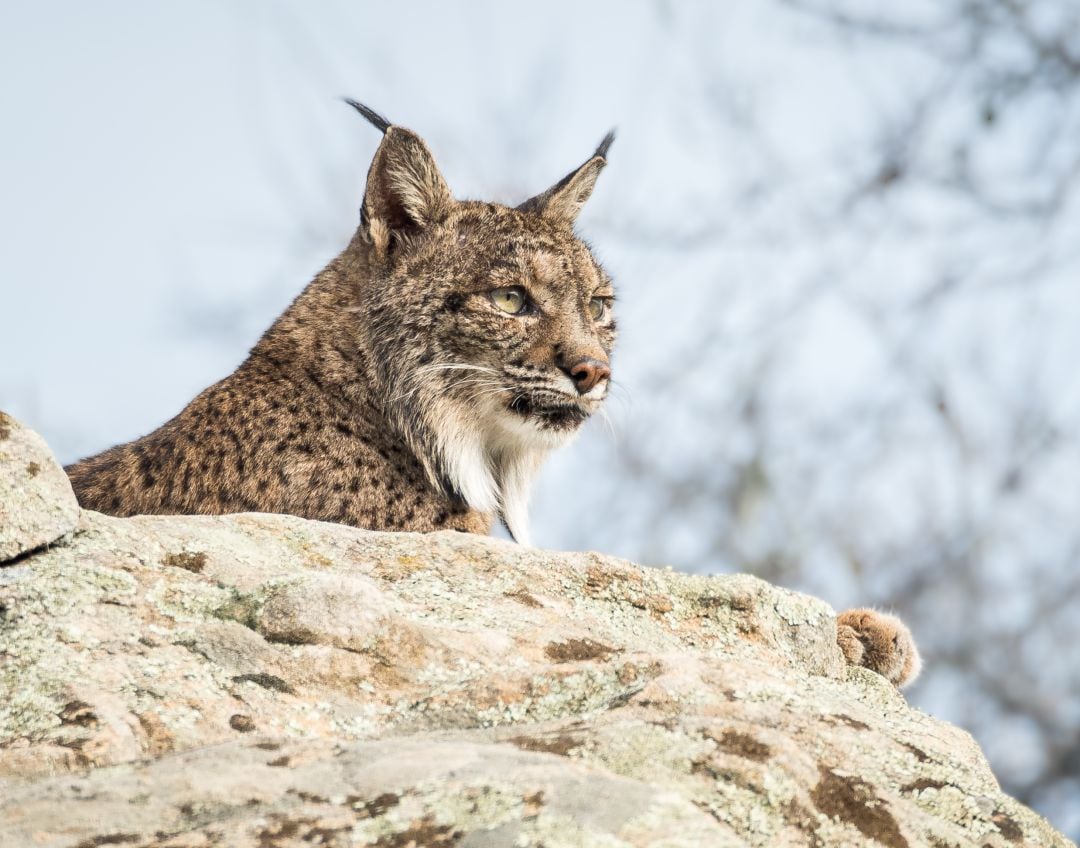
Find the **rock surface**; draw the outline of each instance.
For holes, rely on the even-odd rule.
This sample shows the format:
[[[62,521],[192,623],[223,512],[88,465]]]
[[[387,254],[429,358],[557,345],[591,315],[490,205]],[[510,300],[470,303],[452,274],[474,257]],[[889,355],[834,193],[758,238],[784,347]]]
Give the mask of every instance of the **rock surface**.
[[[0,562],[5,562],[54,542],[74,530],[79,514],[79,508],[68,478],[52,457],[41,437],[20,425],[16,420],[0,411]]]
[[[112,518],[73,509],[70,489],[39,439],[5,417],[6,441],[0,442],[0,537],[5,565],[0,565],[0,845],[27,846],[468,846],[1069,846],[1036,814],[1001,793],[980,751],[966,733],[910,708],[892,686],[870,671],[845,666],[836,643],[835,615],[825,604],[746,576],[702,577],[645,568],[600,555],[552,553],[459,534],[381,534],[282,516]]]

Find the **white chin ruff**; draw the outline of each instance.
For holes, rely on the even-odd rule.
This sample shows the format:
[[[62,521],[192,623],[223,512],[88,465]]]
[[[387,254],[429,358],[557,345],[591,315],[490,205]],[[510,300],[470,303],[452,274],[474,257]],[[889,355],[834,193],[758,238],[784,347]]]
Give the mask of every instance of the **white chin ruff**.
[[[555,430],[541,427],[535,419],[501,409],[494,417],[495,421],[494,427],[490,428],[495,434],[495,439],[504,442],[515,442],[529,449],[539,449],[550,450],[561,447],[573,441],[581,427],[565,430]]]
[[[447,477],[471,507],[483,512],[498,513],[517,543],[530,545],[527,509],[532,480],[549,451],[572,441],[579,429],[560,431],[542,429],[536,423],[503,409],[480,410],[474,409],[443,415],[436,430],[441,463]]]

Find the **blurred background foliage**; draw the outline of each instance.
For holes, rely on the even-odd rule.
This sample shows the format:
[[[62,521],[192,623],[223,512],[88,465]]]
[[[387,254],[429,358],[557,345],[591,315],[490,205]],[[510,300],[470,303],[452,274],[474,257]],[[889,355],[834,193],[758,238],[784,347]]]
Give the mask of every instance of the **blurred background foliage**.
[[[1075,0],[912,0],[893,5],[836,0],[507,4],[474,3],[362,3],[8,4],[0,12],[0,77],[6,108],[0,150],[0,266],[3,270],[0,405],[44,433],[65,462],[150,430],[235,366],[273,317],[344,244],[356,224],[363,177],[378,140],[337,98],[354,95],[426,136],[457,194],[517,203],[583,160],[613,123],[621,132],[580,228],[617,278],[621,332],[609,431],[598,423],[546,468],[533,501],[537,540],[546,547],[595,549],[697,572],[744,570],[843,606],[873,604],[899,612],[912,626],[928,664],[910,699],[927,710],[973,731],[1007,789],[1080,837],[1080,191],[1080,3]]]

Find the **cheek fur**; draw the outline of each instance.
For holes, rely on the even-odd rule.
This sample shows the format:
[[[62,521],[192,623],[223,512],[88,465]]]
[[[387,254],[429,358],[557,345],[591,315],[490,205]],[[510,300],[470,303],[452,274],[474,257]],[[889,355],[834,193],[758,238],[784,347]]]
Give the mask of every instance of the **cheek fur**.
[[[447,351],[462,357],[482,359],[489,362],[498,361],[513,356],[515,351],[527,344],[529,334],[524,319],[506,318],[479,304],[479,308],[471,306],[451,315],[450,320],[443,322],[437,331]]]

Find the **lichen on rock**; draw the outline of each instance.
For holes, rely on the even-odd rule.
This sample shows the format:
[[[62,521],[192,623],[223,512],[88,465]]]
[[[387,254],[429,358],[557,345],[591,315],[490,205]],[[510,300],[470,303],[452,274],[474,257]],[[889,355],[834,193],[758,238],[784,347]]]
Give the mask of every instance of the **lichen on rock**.
[[[836,643],[835,615],[824,603],[743,575],[705,577],[643,567],[597,554],[554,553],[461,534],[384,534],[276,515],[112,518],[78,511],[40,439],[4,416],[0,466],[0,515],[22,516],[0,530],[6,560],[0,578],[0,844],[194,846],[416,845],[523,846],[1067,846],[1069,841],[1002,791],[969,735],[909,707],[895,688],[870,671],[846,667]]]

